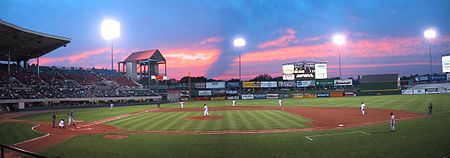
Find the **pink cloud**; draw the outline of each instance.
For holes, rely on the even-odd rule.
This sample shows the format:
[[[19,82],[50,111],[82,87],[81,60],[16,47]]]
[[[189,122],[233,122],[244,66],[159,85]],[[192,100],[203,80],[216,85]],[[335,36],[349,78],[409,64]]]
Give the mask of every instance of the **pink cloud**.
[[[425,44],[422,38],[418,37],[401,37],[396,38],[366,39],[349,42],[341,48],[341,55],[353,58],[379,58],[399,56],[403,56],[428,53],[423,45]],[[281,48],[262,50],[264,51],[258,51],[245,53],[242,57],[242,62],[256,62],[277,61],[294,60],[292,59],[303,60],[320,59],[328,57],[337,57],[338,55],[336,45],[330,42],[320,44],[305,46],[293,46]],[[450,36],[445,36],[434,42],[437,44],[444,43],[450,40]],[[237,62],[238,58],[234,61]]]
[[[265,48],[276,47],[282,47],[287,46],[291,43],[292,43],[296,41],[296,31],[293,29],[288,28],[288,29],[285,30],[285,34],[278,38],[274,40],[271,40],[260,44],[256,47],[263,49]]]
[[[223,38],[221,37],[211,37],[207,38],[201,41],[200,44],[201,45],[206,45],[222,42],[223,40]]]

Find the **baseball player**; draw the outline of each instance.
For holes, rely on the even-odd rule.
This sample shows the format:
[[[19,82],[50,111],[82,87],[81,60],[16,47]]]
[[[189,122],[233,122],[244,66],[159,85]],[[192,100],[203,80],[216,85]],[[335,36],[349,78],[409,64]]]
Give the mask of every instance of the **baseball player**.
[[[390,115],[391,115],[390,118],[390,130],[391,132],[395,132],[395,116],[393,112],[391,112]]]
[[[236,101],[234,100],[233,99],[232,104],[233,107],[236,106]]]
[[[281,105],[282,107],[282,100],[280,98],[278,102],[280,107]]]
[[[205,103],[204,105],[204,110],[203,115],[204,117],[209,116],[208,109],[207,105]]]
[[[64,128],[65,124],[64,126],[64,119],[61,119],[59,123],[59,128]]]
[[[361,111],[362,115],[365,115],[365,105],[363,101],[361,104]]]
[[[433,107],[431,102],[430,101],[428,108],[428,116],[431,116],[432,115],[432,111]]]
[[[114,104],[112,102],[110,105],[110,110],[113,110]]]
[[[180,103],[181,108],[184,108],[184,102],[182,100]]]
[[[67,113],[69,118],[68,127],[72,124],[75,128],[76,126],[74,119],[74,113],[72,111],[69,113]]]
[[[55,128],[56,126],[56,112],[53,112],[52,117],[52,128]]]

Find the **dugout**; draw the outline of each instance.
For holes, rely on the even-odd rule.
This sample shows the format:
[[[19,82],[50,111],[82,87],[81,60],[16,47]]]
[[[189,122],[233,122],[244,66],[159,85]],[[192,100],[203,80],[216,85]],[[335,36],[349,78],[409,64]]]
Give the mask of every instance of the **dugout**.
[[[363,75],[360,81],[360,88],[358,94],[359,95],[386,95],[397,94],[401,94],[400,83],[400,79],[398,74],[377,74],[373,75]]]

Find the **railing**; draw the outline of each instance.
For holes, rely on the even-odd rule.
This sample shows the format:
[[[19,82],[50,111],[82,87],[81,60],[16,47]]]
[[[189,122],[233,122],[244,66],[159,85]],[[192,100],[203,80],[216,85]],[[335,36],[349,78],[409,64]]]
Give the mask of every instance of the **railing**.
[[[5,149],[7,149],[17,152],[28,155],[29,156],[30,156],[38,158],[50,158],[46,156],[45,156],[29,151],[15,147],[3,144],[0,144],[0,148],[1,152],[0,154],[0,158],[6,158],[5,155]]]

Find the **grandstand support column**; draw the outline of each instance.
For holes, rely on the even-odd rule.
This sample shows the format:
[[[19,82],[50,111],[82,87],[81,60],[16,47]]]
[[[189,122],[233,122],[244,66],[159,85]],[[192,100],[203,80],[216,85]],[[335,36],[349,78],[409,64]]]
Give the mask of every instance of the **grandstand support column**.
[[[8,82],[10,86],[11,84],[11,72],[10,61],[11,51],[12,50],[8,49]]]
[[[165,70],[165,75],[167,78],[167,62],[164,62]]]
[[[40,73],[39,64],[39,57],[37,57],[37,76],[40,77]]]

